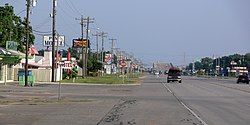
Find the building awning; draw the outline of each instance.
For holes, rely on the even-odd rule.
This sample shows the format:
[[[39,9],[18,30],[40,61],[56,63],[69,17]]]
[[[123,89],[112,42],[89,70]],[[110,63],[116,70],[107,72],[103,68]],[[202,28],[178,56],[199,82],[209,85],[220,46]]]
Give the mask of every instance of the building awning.
[[[11,54],[12,55],[19,56],[24,58],[26,55],[26,54],[19,51],[12,50],[8,50]]]
[[[28,63],[28,66],[40,68],[51,68],[51,66],[47,65],[43,65],[35,63]],[[25,65],[25,63],[22,64]]]
[[[0,55],[11,55],[11,52],[10,52],[5,49],[0,47]]]

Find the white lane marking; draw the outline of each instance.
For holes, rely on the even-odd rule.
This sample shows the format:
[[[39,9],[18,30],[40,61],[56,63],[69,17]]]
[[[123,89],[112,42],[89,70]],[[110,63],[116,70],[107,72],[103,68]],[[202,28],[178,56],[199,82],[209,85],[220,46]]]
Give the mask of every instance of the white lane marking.
[[[163,85],[170,93],[174,95],[174,96],[180,103],[182,105],[191,113],[204,125],[208,125],[205,121],[200,118],[195,112],[184,103],[183,104],[183,100],[182,102],[181,99],[174,94],[170,89],[167,85],[166,87],[166,84],[162,83]]]
[[[172,94],[174,93],[163,83],[162,83],[165,88]]]

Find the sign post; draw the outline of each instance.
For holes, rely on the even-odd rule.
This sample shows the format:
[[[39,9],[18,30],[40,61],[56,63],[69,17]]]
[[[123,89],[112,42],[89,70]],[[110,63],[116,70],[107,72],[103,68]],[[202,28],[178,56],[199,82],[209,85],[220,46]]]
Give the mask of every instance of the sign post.
[[[120,67],[122,71],[123,81],[123,85],[125,81],[125,80],[124,76],[125,78],[125,68],[126,64],[124,59],[123,58],[120,62]]]
[[[60,75],[59,82],[58,86],[59,84],[58,89],[58,102],[61,98],[61,78],[62,76],[61,75],[62,71],[61,73],[62,67],[63,64],[64,66],[64,62],[56,62],[59,64],[60,68]]]

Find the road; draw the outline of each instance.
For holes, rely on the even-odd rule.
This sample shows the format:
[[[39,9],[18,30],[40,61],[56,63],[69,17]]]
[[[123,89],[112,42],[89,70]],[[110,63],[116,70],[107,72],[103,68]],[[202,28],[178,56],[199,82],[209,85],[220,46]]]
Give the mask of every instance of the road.
[[[184,78],[183,84],[166,84],[173,93],[175,95],[183,101],[187,105],[192,109],[209,125],[249,125],[250,123],[250,86],[246,84],[237,84],[235,79],[222,80],[218,79],[213,79],[191,78]]]
[[[10,85],[11,86],[0,86],[0,95],[1,100],[0,107],[0,124],[37,125],[86,125],[203,125],[236,125],[234,124],[247,125],[250,123],[250,86],[245,84],[235,84],[235,79],[226,79],[226,80],[191,77],[183,77],[183,83],[165,83],[165,77],[158,77],[150,75],[142,79],[141,85],[119,85],[115,86],[99,85],[62,85],[62,97],[61,101],[57,102],[57,85],[38,85],[32,88],[23,87]]]

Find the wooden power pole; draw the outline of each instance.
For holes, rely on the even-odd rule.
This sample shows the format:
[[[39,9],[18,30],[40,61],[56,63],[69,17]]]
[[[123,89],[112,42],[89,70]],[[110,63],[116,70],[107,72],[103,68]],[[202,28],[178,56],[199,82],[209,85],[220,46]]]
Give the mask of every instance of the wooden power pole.
[[[56,10],[55,11],[56,4],[56,0],[53,0],[52,10],[53,8],[52,15],[52,75],[51,79],[52,77],[51,81],[54,82],[55,82],[55,41],[56,33],[55,26],[56,18],[55,20]]]
[[[26,0],[27,4],[26,3],[27,8],[26,17],[26,42],[25,40],[26,44],[26,49],[25,64],[25,86],[29,86],[28,83],[28,56],[29,42],[29,21],[30,7],[30,0]]]

